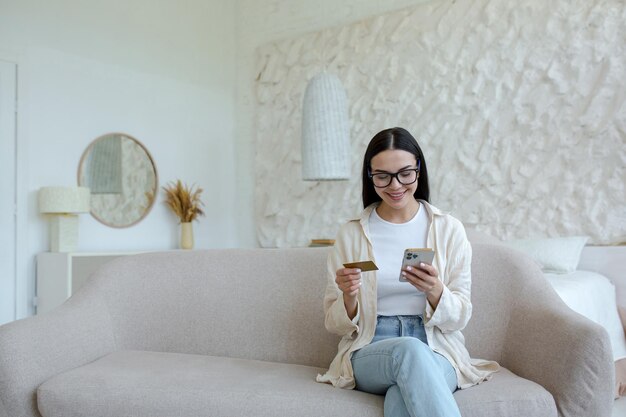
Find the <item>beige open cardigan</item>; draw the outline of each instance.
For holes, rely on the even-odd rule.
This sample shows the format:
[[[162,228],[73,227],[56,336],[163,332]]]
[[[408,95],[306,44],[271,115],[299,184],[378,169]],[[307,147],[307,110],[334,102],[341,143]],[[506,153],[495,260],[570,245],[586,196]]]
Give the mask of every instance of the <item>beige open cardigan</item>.
[[[459,389],[467,388],[489,378],[491,374],[500,368],[496,362],[469,358],[461,331],[468,324],[472,311],[470,298],[471,286],[471,246],[467,238],[462,223],[450,215],[442,212],[425,201],[418,200],[426,208],[430,223],[426,245],[435,250],[434,265],[439,272],[439,279],[444,283],[444,291],[435,311],[427,301],[423,317],[428,344],[436,352],[447,358],[456,370]],[[362,272],[362,286],[357,296],[359,315],[357,325],[347,315],[341,291],[335,282],[336,270],[343,267],[343,263],[367,260],[375,260],[369,234],[369,214],[379,203],[375,203],[365,208],[360,218],[348,222],[341,228],[327,262],[328,281],[324,299],[325,325],[328,330],[342,337],[338,347],[338,353],[325,374],[316,376],[318,382],[331,383],[337,387],[353,389],[355,384],[351,362],[351,354],[371,342],[374,336],[377,319],[377,294],[376,271]]]

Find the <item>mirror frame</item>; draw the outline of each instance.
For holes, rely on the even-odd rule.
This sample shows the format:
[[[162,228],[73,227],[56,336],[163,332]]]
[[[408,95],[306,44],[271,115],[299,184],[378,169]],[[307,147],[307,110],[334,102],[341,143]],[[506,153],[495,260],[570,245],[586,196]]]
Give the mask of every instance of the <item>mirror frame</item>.
[[[97,141],[111,135],[118,135],[126,137],[136,142],[146,154],[153,168],[155,177],[154,197],[151,202],[142,215],[136,220],[126,225],[114,225],[102,219],[90,208],[90,214],[99,222],[109,227],[120,229],[131,227],[135,225],[145,218],[150,213],[156,202],[159,189],[158,172],[156,165],[152,156],[144,144],[133,136],[126,133],[118,132],[110,132],[101,135],[92,140],[83,152],[79,162],[77,173],[77,182],[80,187],[81,169],[89,152]]]

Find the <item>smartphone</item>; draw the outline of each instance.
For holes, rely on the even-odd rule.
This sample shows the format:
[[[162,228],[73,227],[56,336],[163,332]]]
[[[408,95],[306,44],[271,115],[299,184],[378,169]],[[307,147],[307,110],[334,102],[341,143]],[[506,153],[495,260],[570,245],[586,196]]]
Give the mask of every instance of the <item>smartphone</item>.
[[[435,253],[433,249],[427,248],[409,248],[404,251],[404,255],[401,269],[404,270],[407,266],[411,266],[416,267],[421,263],[432,265]],[[402,270],[400,273],[399,281],[404,282],[408,281],[402,276]]]

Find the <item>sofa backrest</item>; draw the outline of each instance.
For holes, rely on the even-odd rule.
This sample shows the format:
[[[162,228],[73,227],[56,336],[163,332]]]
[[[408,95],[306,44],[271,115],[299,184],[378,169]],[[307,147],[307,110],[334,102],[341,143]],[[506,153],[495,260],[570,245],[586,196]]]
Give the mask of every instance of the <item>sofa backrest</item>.
[[[326,283],[325,269],[328,248],[297,249],[240,249],[177,251],[136,255],[116,259],[95,273],[91,281],[105,297],[112,317],[118,348],[216,355],[327,367],[336,352],[338,338],[325,330],[323,315],[323,296]]]
[[[336,353],[338,338],[324,329],[323,296],[327,280],[325,267],[328,248],[305,248],[299,249],[238,249],[179,251],[145,254],[119,258],[105,266],[95,274],[90,286],[103,296],[110,312],[118,348],[218,355],[327,367]],[[464,332],[468,349],[472,357],[500,360],[509,318],[517,296],[522,293],[522,287],[538,280],[536,265],[506,247],[484,244],[473,244],[472,281],[473,316]]]

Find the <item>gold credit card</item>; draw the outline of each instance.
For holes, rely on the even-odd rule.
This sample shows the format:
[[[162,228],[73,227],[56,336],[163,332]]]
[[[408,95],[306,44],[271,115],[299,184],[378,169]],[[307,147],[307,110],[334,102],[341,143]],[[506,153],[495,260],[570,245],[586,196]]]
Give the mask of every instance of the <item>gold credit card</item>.
[[[342,265],[346,268],[358,268],[363,272],[375,270],[378,270],[378,268],[374,263],[374,262],[367,260],[369,261],[361,261],[357,262],[345,263]]]

